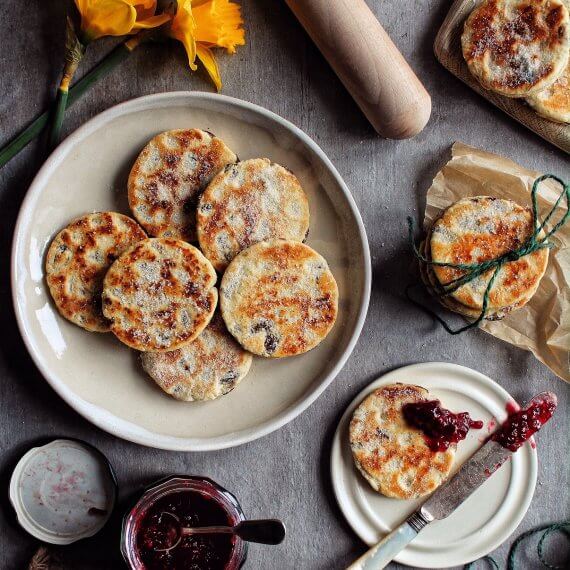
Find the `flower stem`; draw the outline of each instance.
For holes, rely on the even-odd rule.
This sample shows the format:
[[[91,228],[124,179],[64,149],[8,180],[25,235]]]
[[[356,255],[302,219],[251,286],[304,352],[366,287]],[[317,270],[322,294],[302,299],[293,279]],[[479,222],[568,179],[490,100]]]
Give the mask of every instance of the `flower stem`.
[[[48,144],[48,151],[52,151],[57,145],[59,143],[63,121],[68,99],[68,90],[61,87],[60,86],[57,92],[56,103],[52,121]]]
[[[79,39],[76,33],[72,20],[69,16],[67,19],[66,38],[66,46],[65,63],[62,78],[57,92],[56,101],[50,132],[48,144],[48,151],[53,150],[59,143],[63,121],[67,103],[68,97],[69,86],[85,53],[85,45]]]
[[[67,107],[71,106],[78,100],[100,79],[109,73],[130,55],[133,49],[138,46],[140,42],[134,42],[135,36],[126,42],[120,44],[113,50],[98,64],[73,86],[69,89],[69,93],[67,101]],[[46,126],[50,115],[50,111],[46,111],[37,117],[20,133],[0,149],[0,168],[2,167],[16,155],[41,133]]]

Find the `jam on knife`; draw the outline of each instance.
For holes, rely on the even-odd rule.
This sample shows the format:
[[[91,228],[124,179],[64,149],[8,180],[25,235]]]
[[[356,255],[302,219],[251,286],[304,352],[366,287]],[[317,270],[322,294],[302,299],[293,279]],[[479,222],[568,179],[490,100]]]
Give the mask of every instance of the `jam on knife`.
[[[533,398],[527,407],[523,409],[517,409],[511,404],[507,405],[508,417],[497,432],[492,435],[490,438],[511,451],[516,451],[551,418],[557,406],[557,399],[554,393],[546,392]]]
[[[472,420],[468,412],[454,413],[442,407],[440,400],[431,400],[405,404],[402,409],[405,420],[412,427],[419,429],[424,432],[427,445],[433,451],[446,451],[450,445],[465,439],[470,429],[480,429],[484,426],[482,421]]]

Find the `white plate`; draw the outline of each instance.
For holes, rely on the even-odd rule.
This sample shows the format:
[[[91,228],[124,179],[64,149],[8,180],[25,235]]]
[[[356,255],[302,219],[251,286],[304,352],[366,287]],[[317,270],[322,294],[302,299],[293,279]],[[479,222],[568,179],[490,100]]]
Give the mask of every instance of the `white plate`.
[[[341,419],[333,441],[331,463],[333,488],[340,507],[350,525],[363,541],[371,546],[406,519],[421,504],[422,500],[404,501],[385,497],[374,491],[354,466],[348,438],[348,428],[352,412],[368,394],[380,386],[396,382],[415,384],[428,388],[433,397],[441,400],[444,406],[454,411],[468,411],[474,419],[485,421],[484,429],[470,431],[466,440],[459,444],[452,474],[475,452],[489,432],[488,424],[494,417],[500,422],[506,418],[505,406],[512,398],[505,390],[485,375],[465,367],[449,363],[427,363],[408,366],[392,371],[373,382],[354,399]],[[512,534],[523,518],[530,504],[535,489],[537,474],[537,451],[528,441],[510,460],[476,491],[474,495],[446,519],[434,522],[424,529],[412,543],[394,559],[400,563],[423,568],[442,568],[466,564],[491,552],[501,544]]]
[[[32,357],[45,378],[65,401],[96,425],[120,437],[145,445],[174,450],[211,450],[238,445],[266,434],[288,423],[318,397],[341,369],[354,347],[365,318],[369,298],[371,274],[369,250],[361,217],[346,185],[321,149],[305,134],[289,122],[260,107],[220,95],[180,92],[146,96],[117,106],[92,119],[62,143],[38,173],[22,205],[16,227],[12,255],[12,284],[14,305],[21,333]],[[256,359],[250,373],[235,391],[216,401],[205,403],[182,403],[164,394],[142,372],[135,353],[119,343],[112,334],[89,333],[59,317],[45,286],[43,264],[45,252],[52,237],[73,218],[90,211],[109,209],[127,213],[126,182],[131,165],[146,142],[162,130],[191,127],[203,128],[222,137],[241,159],[265,156],[290,168],[299,178],[307,194],[312,215],[308,243],[327,259],[339,285],[339,318],[331,334],[319,347],[304,355],[282,360]]]

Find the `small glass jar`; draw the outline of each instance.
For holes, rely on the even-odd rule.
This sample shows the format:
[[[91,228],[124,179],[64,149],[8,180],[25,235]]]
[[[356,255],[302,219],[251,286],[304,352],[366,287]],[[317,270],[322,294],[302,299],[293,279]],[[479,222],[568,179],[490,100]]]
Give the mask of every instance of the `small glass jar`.
[[[246,518],[235,496],[208,478],[178,475],[169,477],[161,480],[149,487],[130,511],[126,513],[123,522],[121,541],[121,551],[126,562],[134,570],[144,570],[148,568],[143,559],[144,553],[141,549],[141,538],[140,534],[145,532],[145,527],[153,511],[153,505],[158,507],[171,499],[180,498],[182,493],[194,493],[198,502],[203,510],[204,505],[210,504],[213,511],[224,512],[227,519],[227,526],[235,526]],[[242,567],[245,562],[247,554],[247,543],[236,536],[230,535],[215,535],[219,537],[226,537],[225,540],[231,541],[231,550],[227,556],[227,560],[223,566],[223,570],[237,570]],[[165,558],[163,567],[160,563],[154,564],[154,568],[168,568],[174,570],[179,568],[172,560]],[[200,545],[200,548],[206,549],[211,547]],[[176,551],[177,555],[184,554]],[[182,512],[177,513],[183,517]],[[211,535],[199,535],[202,537]],[[189,515],[194,516],[190,511]]]

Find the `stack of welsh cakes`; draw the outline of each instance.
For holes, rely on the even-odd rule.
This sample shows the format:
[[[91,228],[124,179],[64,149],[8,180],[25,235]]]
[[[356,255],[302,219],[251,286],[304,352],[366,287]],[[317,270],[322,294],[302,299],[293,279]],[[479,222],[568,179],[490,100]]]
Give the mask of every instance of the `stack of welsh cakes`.
[[[488,196],[477,196],[463,199],[448,207],[433,224],[426,239],[421,245],[421,252],[429,261],[447,264],[477,264],[495,259],[520,248],[534,231],[532,211],[511,201]],[[499,270],[490,290],[485,318],[489,320],[499,320],[512,311],[525,305],[533,296],[547,267],[549,249],[541,249],[532,253],[504,263]],[[420,267],[423,281],[444,307],[469,318],[476,319],[481,315],[486,290],[495,268],[489,269],[474,279],[453,290],[453,282],[466,274],[465,270],[455,268],[421,263]],[[448,287],[451,292],[443,294]]]
[[[470,71],[483,87],[506,97],[523,98],[540,115],[550,120],[563,123],[570,123],[570,18],[567,0],[485,0],[477,6],[466,20],[461,40],[463,55]]]
[[[338,311],[338,287],[325,259],[304,242],[309,230],[309,203],[299,181],[291,171],[263,157],[240,161],[222,140],[200,129],[162,132],[147,143],[132,168],[128,183],[129,205],[136,220],[114,212],[97,212],[74,220],[53,239],[46,258],[46,280],[58,310],[65,318],[91,332],[112,332],[122,343],[141,352],[142,367],[165,392],[182,401],[210,400],[230,392],[249,371],[253,355],[276,358],[297,355],[316,347],[332,330]]]

